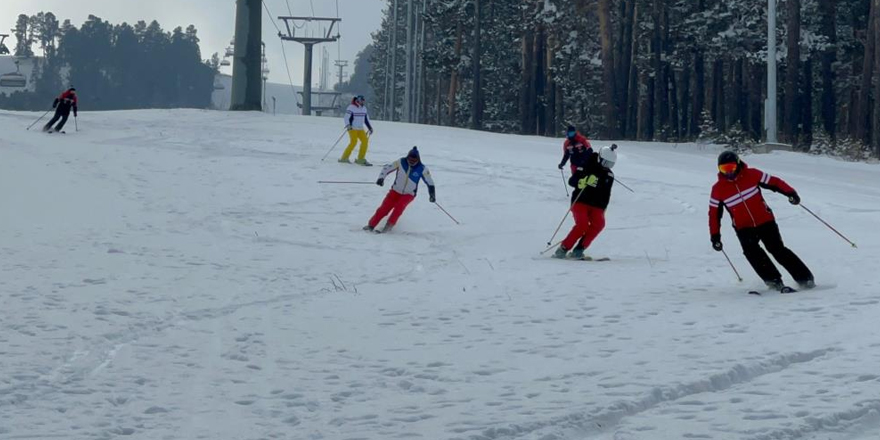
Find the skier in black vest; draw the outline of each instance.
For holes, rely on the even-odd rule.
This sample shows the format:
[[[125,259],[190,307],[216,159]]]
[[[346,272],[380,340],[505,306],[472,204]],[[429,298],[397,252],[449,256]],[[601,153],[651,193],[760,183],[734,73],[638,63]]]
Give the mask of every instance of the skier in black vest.
[[[60,119],[60,123],[54,127],[54,132],[61,132],[68,119],[72,109],[75,118],[77,115],[77,102],[78,102],[75,88],[71,87],[56,98],[53,104],[53,108],[56,110],[52,119],[44,126],[43,131],[49,133],[53,132],[53,125]]]

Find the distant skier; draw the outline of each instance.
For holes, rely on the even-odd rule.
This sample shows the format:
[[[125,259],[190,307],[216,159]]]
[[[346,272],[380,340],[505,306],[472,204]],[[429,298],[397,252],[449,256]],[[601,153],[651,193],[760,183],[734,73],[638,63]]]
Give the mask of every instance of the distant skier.
[[[384,178],[393,172],[397,173],[393,185],[380,206],[363,229],[369,231],[373,231],[382,219],[390,213],[390,217],[381,232],[388,232],[392,230],[408,205],[413,201],[417,193],[419,182],[423,179],[428,187],[429,195],[429,201],[433,204],[436,200],[436,195],[434,183],[429,171],[420,160],[420,154],[416,146],[409,151],[407,156],[400,159],[383,167],[376,184],[384,187]]]
[[[75,118],[77,115],[77,102],[78,102],[75,88],[71,87],[54,100],[53,104],[53,108],[56,109],[54,116],[43,128],[44,132],[53,132],[53,125],[60,119],[61,121],[54,128],[55,132],[61,131],[68,119],[72,108]]]
[[[779,290],[786,288],[779,271],[758,243],[763,242],[764,246],[803,289],[815,287],[813,274],[799,258],[784,245],[772,211],[766,203],[761,192],[761,187],[787,196],[791,204],[796,205],[800,203],[800,198],[795,189],[782,180],[755,168],[748,167],[734,152],[726,151],[718,156],[718,179],[712,188],[709,207],[709,226],[712,245],[716,251],[723,251],[720,232],[720,222],[723,215],[722,206],[730,213],[733,225],[745,256],[751,265],[768,287]]]
[[[583,167],[577,167],[568,184],[575,188],[571,196],[572,204],[570,209],[574,218],[575,224],[554,254],[553,258],[565,258],[571,249],[570,258],[579,259],[584,259],[584,252],[605,227],[605,211],[610,201],[611,189],[614,182],[614,175],[611,169],[617,160],[616,145],[602,147],[597,155],[592,155]]]
[[[345,127],[348,132],[350,138],[350,142],[338,162],[349,163],[349,158],[358,141],[361,143],[357,158],[355,161],[356,164],[367,166],[373,166],[365,158],[368,149],[369,141],[368,134],[372,135],[373,129],[369,120],[367,109],[365,106],[365,99],[363,95],[359,95],[354,97],[346,112],[345,119]]]
[[[571,171],[573,175],[577,168],[586,166],[593,152],[590,142],[584,136],[580,134],[574,126],[568,125],[566,132],[566,139],[563,145],[563,157],[558,166],[559,170],[563,169],[566,163],[571,159]]]

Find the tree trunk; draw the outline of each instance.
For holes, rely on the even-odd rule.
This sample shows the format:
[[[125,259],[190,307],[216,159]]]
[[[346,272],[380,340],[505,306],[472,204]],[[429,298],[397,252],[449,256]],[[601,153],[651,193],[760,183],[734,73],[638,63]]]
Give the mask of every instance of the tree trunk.
[[[670,121],[669,125],[670,129],[670,135],[676,140],[680,139],[680,111],[676,78],[676,76],[670,64],[666,64],[666,68],[667,72],[666,76],[668,79],[670,87],[669,93],[670,107]]]
[[[628,58],[628,70],[619,74],[626,74],[628,78],[626,109],[624,113],[626,131],[620,133],[628,139],[637,138],[638,134],[639,76],[638,68],[635,61],[638,51],[638,35],[637,31],[638,15],[638,7],[633,1],[632,14],[632,21],[630,25],[631,40]]]
[[[678,77],[679,103],[679,124],[678,122],[679,139],[690,138],[689,129],[690,113],[691,91],[690,87],[692,67],[685,65]]]
[[[637,140],[646,140],[650,139],[652,129],[651,125],[653,112],[653,84],[649,78],[648,72],[642,71],[639,74],[638,98],[639,108],[638,106]],[[645,90],[644,94],[641,90]]]
[[[616,86],[613,53],[611,10],[610,5],[612,0],[598,0],[598,14],[600,29],[601,55],[603,70],[604,96],[605,106],[604,113],[605,117],[604,126],[604,135],[608,138],[614,138],[618,137],[617,126],[616,95]]]
[[[543,25],[539,25],[536,30],[534,40],[534,47],[533,51],[535,63],[534,64],[534,82],[533,86],[534,100],[535,124],[531,129],[530,134],[540,134],[544,132],[546,125],[546,118],[545,107],[546,103],[543,98],[544,98],[547,85],[547,78],[545,74],[545,65],[546,59],[545,55],[546,47],[546,33]]]
[[[474,24],[472,50],[472,62],[473,66],[472,79],[471,128],[475,130],[482,130],[482,99],[481,76],[481,61],[482,53],[481,42],[482,38],[481,33],[481,9],[480,0],[473,0],[474,8]]]
[[[813,108],[812,104],[813,100],[813,64],[812,57],[808,57],[803,63],[803,72],[802,79],[803,83],[799,97],[801,129],[800,130],[802,148],[806,149],[812,144],[813,134]]]
[[[836,117],[836,103],[834,86],[835,78],[833,66],[836,61],[837,40],[836,35],[836,0],[819,0],[819,6],[821,17],[821,32],[828,40],[829,45],[825,49],[821,56],[821,81],[822,85],[821,108],[820,113],[824,130],[832,139],[836,139],[837,122]]]
[[[880,0],[872,0],[874,23],[873,33],[875,42],[874,49],[875,49],[874,56],[874,102],[872,124],[872,136],[870,146],[876,157],[880,157]]]
[[[555,39],[551,34],[547,38],[545,56],[545,64],[544,75],[547,80],[547,85],[544,96],[545,108],[544,106],[546,124],[542,132],[544,136],[552,137],[556,135],[556,131],[558,126],[556,118],[556,94],[557,84],[554,77],[553,72],[554,49],[556,45]]]
[[[747,125],[746,118],[747,92],[744,85],[744,58],[736,58],[732,64],[732,71],[731,104],[729,117],[732,124],[735,124],[744,130]]]
[[[697,136],[700,132],[701,115],[704,110],[705,106],[706,87],[705,86],[705,62],[703,54],[698,47],[694,55],[693,76],[693,103],[691,109],[690,127],[688,131],[690,137]]]
[[[461,58],[463,34],[463,23],[459,20],[456,27],[456,40],[454,52],[455,59],[450,78],[447,99],[447,103],[448,107],[447,120],[449,126],[457,126],[456,115],[456,100],[459,84],[459,78],[458,65]]]
[[[621,37],[620,54],[616,76],[619,80],[617,86],[618,116],[618,132],[621,136],[625,137],[634,132],[630,123],[630,115],[636,114],[629,105],[631,97],[630,93],[633,88],[631,69],[636,54],[634,46],[634,31],[636,4],[636,0],[622,0],[621,7],[623,22],[620,33]]]
[[[652,43],[653,49],[653,68],[655,80],[655,99],[656,119],[657,123],[655,137],[664,143],[667,139],[669,116],[668,83],[668,79],[666,73],[665,63],[662,58],[666,46],[664,30],[666,27],[665,21],[664,4],[664,0],[654,0],[653,6],[654,24]]]
[[[748,126],[752,139],[761,139],[763,130],[763,126],[764,104],[763,97],[766,78],[766,71],[764,63],[757,62],[748,64],[751,66],[747,69],[750,71],[749,86],[749,97],[747,106],[748,108]]]
[[[534,74],[534,40],[535,36],[533,27],[525,27],[521,38],[522,42],[520,106],[520,128],[521,134],[532,134],[535,126],[535,119],[534,115],[535,107]],[[533,11],[529,8],[524,8],[523,13],[523,21],[526,23],[533,23],[532,17]]]
[[[799,127],[800,119],[798,98],[799,94],[800,59],[800,12],[801,4],[800,0],[787,0],[787,12],[788,16],[787,27],[788,34],[787,39],[787,49],[785,83],[784,120],[783,131],[788,142],[794,145],[798,145]]]
[[[858,110],[855,116],[855,135],[858,140],[867,143],[870,141],[869,136],[871,105],[871,88],[873,72],[875,52],[876,38],[875,26],[877,25],[878,8],[880,8],[880,1],[876,0],[871,0],[868,26],[866,32],[866,38],[863,62],[861,85],[859,95],[859,101]]]
[[[724,100],[724,63],[723,59],[719,58],[713,61],[712,76],[712,87],[710,93],[710,100],[711,115],[717,129],[721,132],[726,131]]]

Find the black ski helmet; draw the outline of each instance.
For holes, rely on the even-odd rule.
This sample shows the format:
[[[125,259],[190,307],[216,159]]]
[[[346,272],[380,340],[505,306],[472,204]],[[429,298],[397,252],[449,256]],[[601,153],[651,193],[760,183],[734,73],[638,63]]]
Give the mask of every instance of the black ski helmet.
[[[733,151],[723,151],[718,157],[718,165],[729,163],[734,163],[739,164],[740,160],[739,156]]]

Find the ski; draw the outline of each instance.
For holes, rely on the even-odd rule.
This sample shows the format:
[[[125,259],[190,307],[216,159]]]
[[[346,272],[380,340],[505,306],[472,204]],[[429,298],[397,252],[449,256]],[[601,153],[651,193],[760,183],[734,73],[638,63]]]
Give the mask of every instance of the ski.
[[[774,290],[772,291],[777,291],[781,294],[795,293],[797,290],[791,287],[787,286],[784,286],[778,290]],[[760,291],[756,290],[751,290],[747,293],[751,295],[761,296],[763,295]]]

